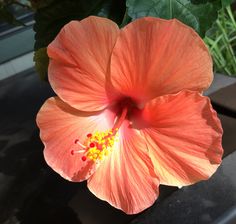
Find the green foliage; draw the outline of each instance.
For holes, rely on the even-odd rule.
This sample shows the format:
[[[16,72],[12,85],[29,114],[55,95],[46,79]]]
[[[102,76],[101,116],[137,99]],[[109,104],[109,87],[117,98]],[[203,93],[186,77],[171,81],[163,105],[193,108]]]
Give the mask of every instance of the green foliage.
[[[48,7],[42,8],[36,11],[35,18],[36,23],[35,24],[34,29],[36,33],[35,38],[35,50],[36,50],[42,47],[46,47],[55,37],[64,25],[72,20],[79,20],[92,14],[94,14],[99,4],[102,4],[103,0],[91,0],[85,1],[88,2],[78,0],[79,1],[69,0],[58,0],[49,5]]]
[[[194,4],[204,4],[208,2],[214,3],[218,2],[218,4],[221,4],[223,8],[224,7],[225,7],[231,4],[234,0],[223,0],[219,1],[211,0],[192,0],[190,1]]]
[[[236,23],[235,18],[231,10],[230,6],[225,7],[227,8],[220,10],[219,17],[216,22],[213,28],[209,31],[204,39],[210,50],[213,57],[214,63],[214,68],[216,72],[224,73],[225,74],[232,75],[236,76]]]
[[[135,19],[140,17],[149,16],[157,17],[167,19],[177,18],[177,19],[190,26],[194,29],[202,36],[204,36],[206,31],[210,28],[212,24],[217,18],[217,11],[221,8],[221,4],[220,0],[206,1],[196,1],[198,2],[187,0],[164,0],[166,1],[160,0],[127,0],[128,13],[131,18]]]
[[[34,29],[36,33],[35,38],[35,50],[36,50],[42,47],[46,47],[55,37],[63,26],[72,20],[80,20],[91,15],[98,15],[106,17],[112,19],[118,23],[122,21],[123,16],[125,9],[125,4],[118,0],[114,0],[110,1],[106,0],[58,0],[54,1],[47,7],[41,8],[36,11],[35,18],[36,23],[35,24]]]
[[[42,59],[40,55],[42,54],[37,51],[42,48],[46,48],[50,42],[54,39],[63,26],[72,20],[80,20],[91,15],[96,15],[109,18],[116,22],[121,28],[134,19],[145,16],[153,16],[168,19],[175,18],[192,27],[204,38],[206,32],[217,18],[219,9],[231,3],[232,0],[126,0],[126,5],[124,0],[48,0],[42,1],[34,0],[30,0],[33,6],[36,10],[35,17],[36,22],[34,26],[35,33],[35,43],[36,57],[35,55],[36,66],[40,67],[39,72],[40,70],[41,77],[45,77],[47,63],[37,62]],[[44,61],[47,56],[45,50]]]
[[[47,0],[48,4],[43,7],[38,5],[38,9],[36,10],[35,17],[36,22],[34,26],[35,33],[35,49],[36,53],[35,60],[37,69],[40,73],[41,78],[46,79],[47,63],[41,63],[42,58],[37,54],[41,55],[42,52],[37,53],[39,49],[47,47],[50,42],[54,39],[59,32],[63,26],[72,20],[80,20],[91,15],[97,15],[111,19],[118,23],[121,23],[125,12],[125,2],[118,0],[55,0]],[[46,53],[43,57],[47,57]]]
[[[223,8],[233,3],[233,0],[221,0]]]
[[[59,32],[62,27],[66,24],[72,20],[79,20],[92,14],[98,11],[98,6],[103,3],[103,0],[98,0],[96,1],[92,0],[88,0],[86,4],[85,1],[63,0],[57,0],[59,1],[54,1],[46,7],[39,7],[35,14],[35,22],[34,29],[36,33],[35,36],[35,53],[34,57],[35,65],[36,69],[39,74],[40,78],[47,81],[47,75],[48,63],[49,59],[46,52],[46,48],[50,42],[54,39]]]
[[[33,61],[34,59],[35,64],[35,68],[39,75],[42,80],[47,80],[47,71],[49,63],[49,59],[47,53],[47,48],[41,48],[36,51],[35,50]]]

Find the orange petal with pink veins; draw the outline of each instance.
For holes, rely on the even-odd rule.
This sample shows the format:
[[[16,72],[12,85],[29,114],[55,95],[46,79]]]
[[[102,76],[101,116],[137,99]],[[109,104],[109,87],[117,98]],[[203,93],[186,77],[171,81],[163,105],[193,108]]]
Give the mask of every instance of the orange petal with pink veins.
[[[64,26],[53,42],[48,47],[48,54],[50,59],[48,75],[51,86],[60,98],[71,106],[77,109],[87,111],[97,111],[105,108],[114,94],[114,90],[111,92],[111,86],[107,81],[107,71],[110,60],[111,53],[119,33],[119,27],[113,22],[105,18],[91,16],[81,21],[73,21]]]
[[[137,130],[133,130],[129,125],[128,121],[125,121],[122,125],[119,134],[119,142],[116,143],[112,152],[109,157],[107,157],[97,170],[88,180],[88,186],[91,192],[95,194],[99,198],[106,201],[115,207],[122,210],[128,214],[134,214],[140,212],[149,207],[153,204],[158,196],[158,190],[159,182],[158,178],[154,172],[153,164],[148,154],[147,146],[143,137],[139,134]]]
[[[185,89],[201,91],[209,87],[212,81],[213,76],[212,67],[212,60],[207,48],[203,41],[194,30],[175,19],[171,20],[165,20],[157,18],[146,17],[138,19],[124,27],[121,31],[114,48],[111,59],[111,80],[114,87],[122,93],[131,97],[139,102],[145,101],[162,95],[176,93],[181,90]]]
[[[197,92],[187,91],[182,91],[177,94],[159,97],[151,101],[146,105],[141,114],[142,121],[139,116],[139,123],[136,123],[139,127],[147,142],[151,158],[153,162],[156,172],[160,179],[161,184],[176,186],[182,186],[192,184],[201,180],[208,179],[217,169],[221,162],[223,152],[222,145],[222,129],[220,121],[212,107],[208,98],[201,95]]]
[[[66,179],[73,181],[82,181],[90,177],[96,169],[98,165],[95,164],[90,160],[83,161],[83,157],[86,153],[77,153],[73,155],[71,153],[72,150],[77,151],[80,149],[79,145],[75,143],[78,138],[82,144],[86,138],[86,135],[95,131],[105,131],[111,129],[114,122],[115,116],[112,112],[106,111],[95,113],[81,112],[71,107],[56,97],[52,97],[47,100],[41,108],[37,116],[37,123],[40,130],[40,137],[45,145],[44,154],[45,159],[49,166]]]

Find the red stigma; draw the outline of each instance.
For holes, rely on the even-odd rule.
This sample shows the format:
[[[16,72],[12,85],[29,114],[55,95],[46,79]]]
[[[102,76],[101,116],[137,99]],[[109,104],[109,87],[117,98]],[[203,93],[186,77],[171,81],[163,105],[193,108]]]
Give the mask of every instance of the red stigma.
[[[80,139],[75,139],[74,143],[77,144],[79,140]]]
[[[96,147],[94,146],[96,145],[92,142],[91,144],[90,142],[90,148]]]
[[[89,132],[87,135],[88,138],[91,138],[92,136],[91,132],[90,134]]]
[[[74,155],[74,150],[71,150],[71,155]]]
[[[86,156],[82,156],[81,160],[82,158],[82,161],[86,161],[87,157]]]

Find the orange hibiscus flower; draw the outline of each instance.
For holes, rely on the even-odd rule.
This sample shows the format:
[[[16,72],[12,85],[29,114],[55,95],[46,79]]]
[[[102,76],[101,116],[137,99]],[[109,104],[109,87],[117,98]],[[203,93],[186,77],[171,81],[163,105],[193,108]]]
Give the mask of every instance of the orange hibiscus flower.
[[[96,196],[129,214],[137,213],[152,205],[158,196],[158,188],[159,184],[178,186],[188,185],[208,178],[214,173],[221,162],[223,150],[221,146],[222,132],[221,124],[207,97],[201,95],[202,91],[210,86],[212,79],[212,61],[206,46],[198,35],[190,28],[176,20],[166,20],[154,18],[141,18],[129,24],[120,31],[115,23],[108,19],[91,16],[81,21],[73,21],[65,25],[53,42],[48,47],[48,54],[50,58],[49,71],[49,82],[58,96],[48,99],[41,108],[37,116],[37,123],[40,129],[40,136],[45,146],[44,155],[48,165],[66,179],[77,182],[87,180],[88,187]]]

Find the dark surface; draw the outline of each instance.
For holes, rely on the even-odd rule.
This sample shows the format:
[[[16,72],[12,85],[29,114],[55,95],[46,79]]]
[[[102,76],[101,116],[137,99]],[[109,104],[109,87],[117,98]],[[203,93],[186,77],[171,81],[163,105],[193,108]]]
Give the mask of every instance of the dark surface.
[[[110,206],[109,204],[98,199],[90,193],[86,186],[86,182],[80,183],[72,183],[65,180],[47,166],[44,160],[42,152],[43,146],[39,138],[39,133],[35,121],[36,115],[40,107],[46,99],[54,94],[47,83],[40,81],[38,77],[32,70],[28,74],[15,76],[0,82],[0,103],[1,107],[0,114],[0,209],[0,223],[11,224],[21,223],[26,224],[42,224],[53,223],[62,224],[66,223],[73,224],[81,224],[80,217],[83,216],[83,224],[92,223],[89,221],[95,219],[97,223],[126,223],[132,220],[134,216],[130,216]],[[71,200],[72,207],[69,205]]]
[[[236,158],[236,153],[230,155],[236,148],[236,142],[235,138],[236,128],[236,120],[225,116],[220,116],[225,133],[223,140],[226,158],[222,166],[211,179],[176,191],[176,188],[161,186],[160,191],[160,196],[156,203],[149,209],[140,214],[132,216],[126,214],[112,207],[107,203],[98,199],[90,193],[86,186],[86,182],[82,183],[73,183],[66,181],[48,167],[43,158],[43,146],[39,138],[38,131],[35,121],[35,117],[40,107],[46,99],[54,94],[48,84],[41,82],[33,71],[28,71],[30,73],[18,75],[0,82],[0,179],[0,223],[9,224],[42,224],[53,223],[62,224],[66,223],[71,224],[116,224],[137,223],[143,224],[150,223],[211,223],[229,212],[231,207],[236,204],[236,176],[234,170],[236,170],[235,162]]]
[[[221,105],[229,109],[235,113],[236,113],[236,83],[235,83],[212,94],[211,95],[211,99],[216,103],[219,105]]]
[[[226,212],[231,210],[236,204],[236,176],[235,172],[236,168],[236,152],[235,152],[225,158],[222,164],[214,175],[209,180],[200,182],[194,185],[182,188],[175,192],[162,203],[157,203],[149,210],[131,222],[131,224],[170,224],[174,224],[178,223],[183,224],[200,224],[213,223],[214,221],[219,224],[223,217]],[[231,222],[225,222],[228,223],[236,224],[236,217],[232,215]],[[224,216],[227,217],[233,213],[231,213]]]

